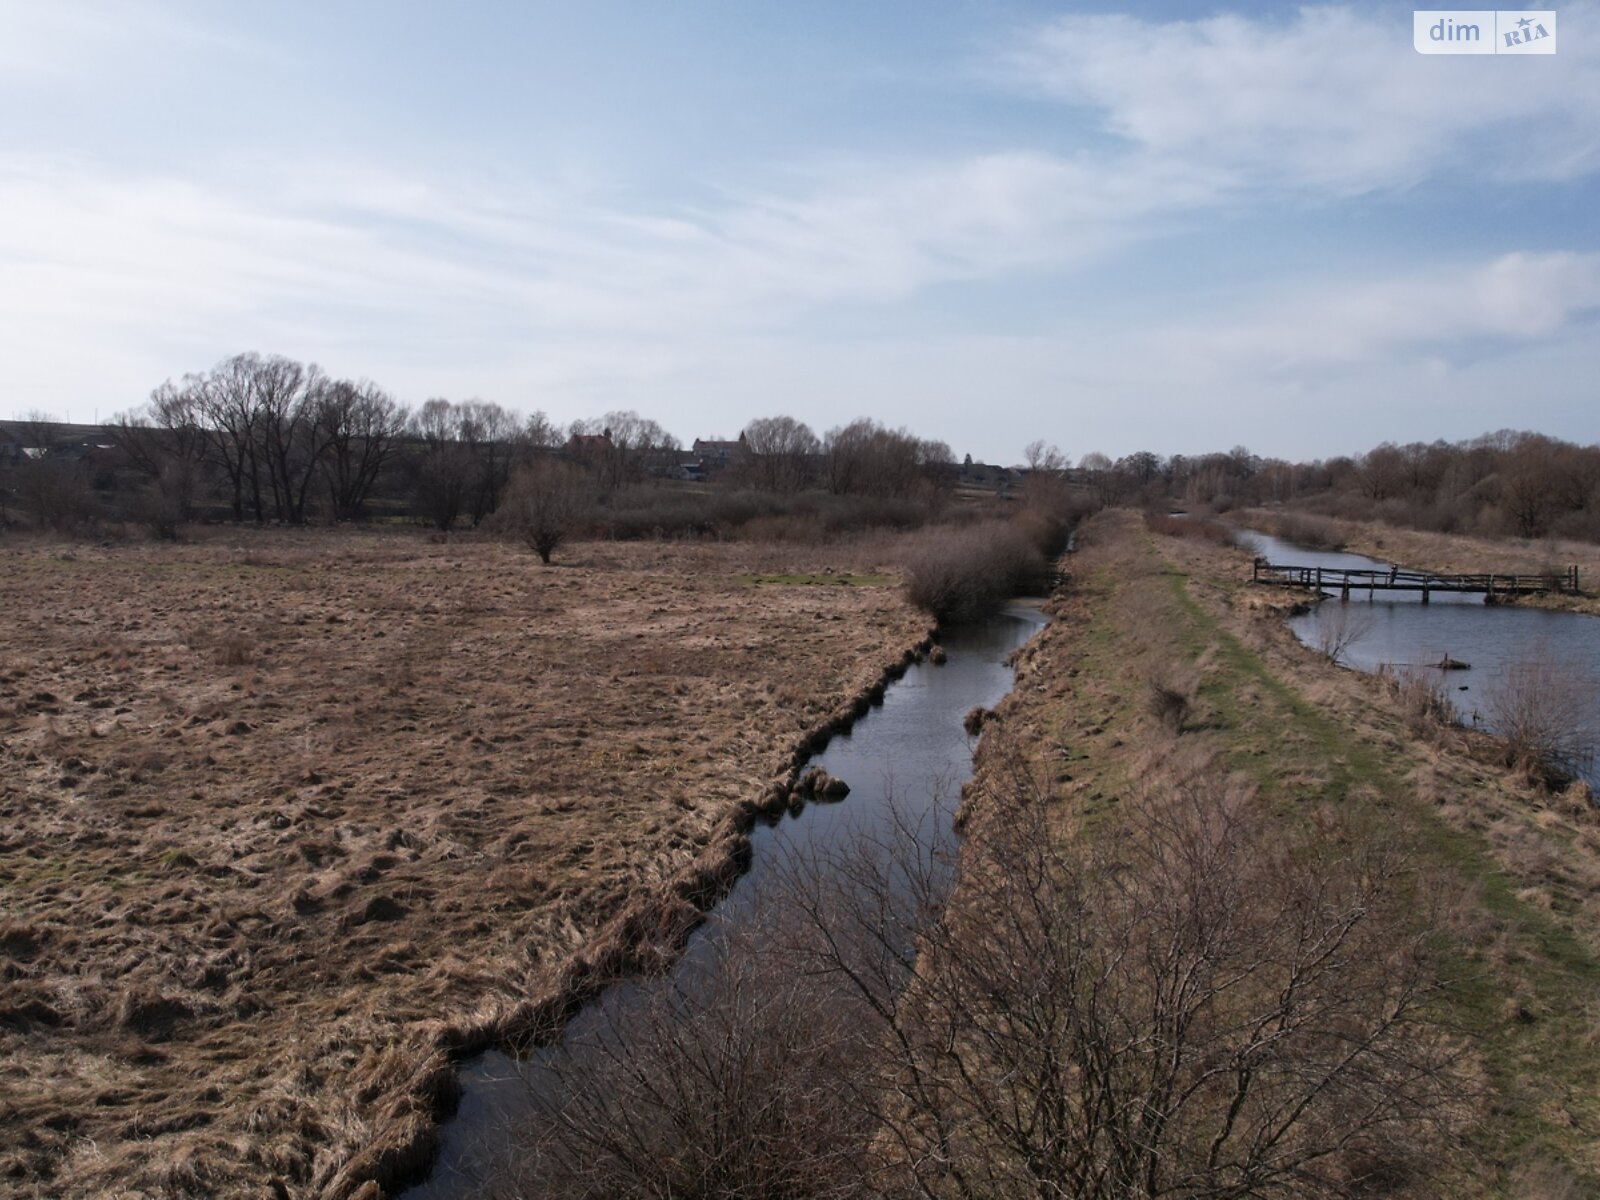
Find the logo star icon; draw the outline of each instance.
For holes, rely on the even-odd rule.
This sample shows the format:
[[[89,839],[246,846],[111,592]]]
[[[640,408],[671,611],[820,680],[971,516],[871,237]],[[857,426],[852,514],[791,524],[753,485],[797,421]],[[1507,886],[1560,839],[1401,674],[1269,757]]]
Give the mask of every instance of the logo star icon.
[[[1525,29],[1533,23],[1529,18],[1523,17],[1518,22],[1518,27]]]

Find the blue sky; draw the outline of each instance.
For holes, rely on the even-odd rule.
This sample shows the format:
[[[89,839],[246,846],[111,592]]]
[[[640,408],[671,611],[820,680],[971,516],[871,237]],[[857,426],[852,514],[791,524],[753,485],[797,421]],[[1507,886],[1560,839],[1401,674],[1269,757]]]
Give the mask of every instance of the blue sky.
[[[287,354],[380,382],[404,400],[479,397],[566,420],[635,408],[684,437],[731,435],[750,418],[788,411],[822,430],[864,414],[985,458],[1013,462],[1035,436],[1079,453],[1192,452],[1237,445],[1298,458],[1516,426],[1594,442],[1600,373],[1600,2],[1559,8],[1560,53],[1541,58],[1421,56],[1412,51],[1410,7],[1156,4],[1088,7],[978,0],[955,3],[182,3],[159,0],[0,0],[0,410],[90,419],[134,406],[158,383],[245,349]]]

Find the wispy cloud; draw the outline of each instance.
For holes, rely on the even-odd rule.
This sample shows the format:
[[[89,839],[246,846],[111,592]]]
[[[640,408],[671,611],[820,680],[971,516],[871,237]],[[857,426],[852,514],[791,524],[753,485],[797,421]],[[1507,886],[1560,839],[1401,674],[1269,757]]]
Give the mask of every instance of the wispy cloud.
[[[1518,252],[1466,267],[1436,268],[1425,273],[1339,285],[1318,283],[1270,296],[1245,309],[1167,328],[1156,339],[1166,352],[1192,364],[1235,374],[1325,374],[1331,368],[1362,366],[1414,354],[1475,359],[1504,345],[1551,338],[1600,313],[1600,254]]]
[[[1305,7],[1278,17],[1257,19],[1226,15],[1191,21],[1155,22],[1120,15],[1064,16],[1029,32],[1003,61],[1003,76],[1034,92],[1095,110],[1104,129],[1147,156],[1206,165],[1238,188],[1287,187],[1346,194],[1412,185],[1440,171],[1467,177],[1560,179],[1593,172],[1600,163],[1600,41],[1577,35],[1563,43],[1560,55],[1535,65],[1516,59],[1417,56],[1412,47],[1409,10]],[[1561,19],[1576,32],[1594,29],[1600,9],[1591,2],[1564,7]]]
[[[243,144],[203,172],[137,172],[88,158],[0,151],[0,370],[23,406],[102,410],[134,404],[158,380],[245,347],[286,352],[380,378],[409,397],[471,389],[560,411],[662,403],[743,406],[805,386],[836,396],[874,396],[883,411],[947,421],[937,432],[958,441],[957,415],[974,397],[1209,386],[1217,398],[1334,371],[1393,370],[1419,356],[1448,362],[1490,346],[1564,337],[1598,301],[1600,268],[1588,253],[1499,255],[1507,248],[1462,246],[1449,261],[1407,263],[1388,278],[1330,285],[1336,267],[1266,281],[1236,310],[1181,322],[1152,315],[1136,329],[1107,330],[1074,280],[1139,241],[1195,233],[1220,210],[1327,202],[1440,177],[1559,179],[1600,170],[1600,47],[1574,36],[1554,59],[1500,61],[1417,57],[1393,12],[1312,7],[1282,16],[1158,22],[1115,16],[1065,16],[1022,31],[988,84],[1057,102],[1062,123],[1097,132],[1071,152],[1001,132],[984,153],[929,153],[912,137],[894,162],[858,154],[850,144],[775,149],[772,162],[684,171],[695,187],[637,193],[522,164],[472,171],[377,146],[360,158]],[[968,282],[1050,284],[1063,314],[1055,343],[928,334],[901,313],[930,288]],[[128,21],[108,5],[0,3],[19,34],[10,53],[66,69],[76,53],[109,54]],[[134,11],[160,45],[226,37],[143,0]],[[842,347],[808,331],[824,315],[837,327],[858,313],[872,318],[883,348]],[[1562,11],[1565,31],[1600,13],[1589,1]]]

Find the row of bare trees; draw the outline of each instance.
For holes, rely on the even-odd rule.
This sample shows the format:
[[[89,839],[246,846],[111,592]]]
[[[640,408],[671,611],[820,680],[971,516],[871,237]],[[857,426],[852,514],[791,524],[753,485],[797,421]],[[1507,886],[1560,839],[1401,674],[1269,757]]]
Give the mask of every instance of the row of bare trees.
[[[219,484],[234,519],[304,524],[314,486],[321,482],[336,519],[357,517],[407,429],[408,411],[373,383],[333,379],[317,367],[281,357],[244,354],[226,360],[211,371],[161,385],[144,408],[117,420],[116,437],[130,464],[146,479],[149,511],[163,528],[190,519],[211,484]]]
[[[865,417],[835,428],[820,437],[805,423],[785,414],[751,421],[739,437],[740,455],[733,465],[733,481],[762,492],[789,493],[820,487],[836,495],[854,495],[887,498],[916,498],[949,482],[954,456],[946,443],[917,437],[906,429],[892,429]]]
[[[1061,828],[1049,795],[1016,758],[989,791],[964,847],[954,856],[909,821],[888,838],[864,837],[843,853],[797,857],[740,923],[664,981],[639,987],[554,1050],[541,1053],[528,1077],[534,1122],[484,1194],[533,1197],[946,1197],[1212,1198],[1373,1194],[1446,1176],[1446,1153],[1465,1110],[1459,1048],[1435,1015],[1440,984],[1415,907],[1433,894],[1403,852],[1355,828],[1298,831],[1264,815],[1256,798],[1215,769],[1178,770],[1136,792],[1091,838]]]
[[[1085,455],[1074,474],[1098,490],[1103,503],[1140,502],[1153,505],[1171,500],[1223,509],[1246,505],[1290,504],[1338,516],[1381,520],[1428,530],[1537,538],[1554,534],[1600,541],[1600,444],[1580,445],[1535,433],[1503,430],[1464,441],[1380,445],[1364,454],[1298,462],[1256,456],[1241,446],[1225,454],[1162,457],[1145,452],[1114,460],[1098,454]],[[1047,466],[1064,467],[1058,457]]]

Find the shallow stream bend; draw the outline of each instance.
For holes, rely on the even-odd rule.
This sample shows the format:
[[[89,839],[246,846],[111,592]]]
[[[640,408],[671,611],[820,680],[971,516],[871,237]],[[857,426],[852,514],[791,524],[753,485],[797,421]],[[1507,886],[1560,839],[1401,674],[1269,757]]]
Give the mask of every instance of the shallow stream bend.
[[[993,707],[1014,684],[1008,656],[1046,622],[1036,606],[1016,604],[984,625],[948,631],[941,640],[948,659],[942,666],[920,661],[887,690],[882,705],[865,714],[849,732],[835,737],[813,762],[850,785],[850,794],[839,803],[807,804],[801,811],[760,822],[751,833],[751,866],[692,936],[672,975],[691,973],[719,939],[736,930],[763,878],[796,853],[817,862],[861,835],[890,837],[890,825],[912,820],[930,840],[947,841],[955,836],[948,822],[962,784],[971,776],[973,740],[962,727],[965,714],[975,706]],[[408,1200],[455,1200],[479,1194],[532,1109],[524,1063],[493,1051],[461,1067],[462,1098],[456,1113],[442,1128],[440,1155],[428,1180],[404,1193]],[[565,1040],[584,1038],[611,1022],[620,1027],[639,998],[637,984],[622,983],[611,988],[573,1018],[562,1035]]]

